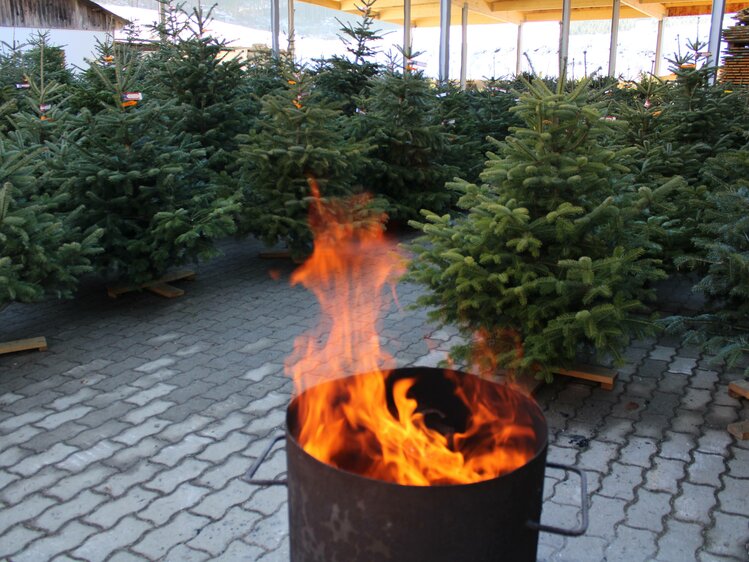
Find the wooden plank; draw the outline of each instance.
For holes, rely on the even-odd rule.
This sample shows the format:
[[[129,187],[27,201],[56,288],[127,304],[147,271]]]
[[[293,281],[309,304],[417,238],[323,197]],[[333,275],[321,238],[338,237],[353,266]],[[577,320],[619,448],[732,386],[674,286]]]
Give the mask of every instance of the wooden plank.
[[[185,291],[173,286],[166,283],[157,283],[146,286],[146,289],[160,296],[167,298],[174,298],[182,296],[185,294]]]
[[[138,285],[133,284],[131,285],[123,284],[107,286],[107,293],[110,298],[117,298],[119,295],[145,289],[149,289],[153,286],[165,284],[166,285],[172,282],[182,280],[193,280],[196,275],[194,271],[185,269],[167,273],[159,279]],[[159,294],[159,288],[154,293]],[[170,290],[164,289],[165,293]],[[172,289],[179,290],[173,287]],[[169,298],[174,298],[170,296]]]
[[[728,425],[727,430],[738,439],[745,440],[749,439],[749,419],[741,422],[736,422]]]
[[[744,398],[749,400],[749,380],[737,380],[729,383],[729,392],[733,394]]]
[[[615,379],[618,371],[608,368],[590,365],[580,364],[571,369],[566,369],[556,368],[551,370],[554,374],[596,382],[600,383],[603,390],[613,390]]]
[[[0,355],[22,351],[33,350],[45,351],[48,347],[47,342],[45,337],[34,337],[36,338],[31,338],[0,343]]]

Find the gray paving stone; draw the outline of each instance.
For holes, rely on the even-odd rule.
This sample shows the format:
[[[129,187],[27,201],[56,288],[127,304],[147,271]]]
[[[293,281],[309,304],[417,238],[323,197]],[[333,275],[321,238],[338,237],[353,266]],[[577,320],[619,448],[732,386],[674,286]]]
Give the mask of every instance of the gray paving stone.
[[[697,360],[693,358],[681,357],[677,356],[676,358],[669,363],[668,370],[671,372],[676,373],[691,374],[697,366]]]
[[[20,476],[9,473],[5,471],[0,471],[0,492],[7,486],[16,481],[20,479]]]
[[[270,551],[277,549],[286,538],[288,533],[287,509],[282,508],[272,515],[258,520],[253,526],[250,532],[244,539],[248,542]],[[569,518],[566,523],[569,524]]]
[[[61,397],[49,404],[49,407],[55,410],[60,411],[65,410],[72,406],[86,401],[96,395],[96,393],[92,388],[85,387],[72,394]]]
[[[214,562],[233,562],[239,560],[247,560],[260,561],[268,553],[263,549],[253,545],[249,545],[241,540],[235,540],[229,545],[223,553],[213,559]],[[285,560],[288,560],[290,556],[286,555]]]
[[[667,492],[673,495],[677,494],[679,490],[679,483],[685,476],[685,465],[684,461],[668,459],[656,456],[654,459],[654,466],[646,474],[646,479],[645,488],[654,491]]]
[[[176,513],[189,508],[200,502],[202,498],[210,492],[207,488],[199,487],[184,483],[174,490],[171,494],[159,498],[155,500],[144,510],[139,513],[138,517],[152,522],[158,526],[162,526]]]
[[[650,531],[639,529],[635,529],[622,525],[617,528],[617,535],[615,539],[606,549],[606,559],[611,560],[632,561],[637,560],[641,560],[645,561],[653,558],[657,550],[656,543],[656,535]]]
[[[704,525],[710,524],[710,512],[717,502],[714,488],[706,486],[696,485],[685,482],[681,484],[682,490],[682,494],[674,500],[674,512],[676,517],[682,521],[702,523]]]
[[[627,438],[634,430],[634,423],[632,420],[619,418],[609,418],[604,426],[599,431],[597,437],[598,440],[620,444],[624,444],[627,442]]]
[[[55,535],[48,535],[33,542],[27,546],[19,553],[13,556],[13,562],[38,562],[46,560],[52,560],[55,556],[78,546],[97,531],[95,528],[74,521],[60,529]]]
[[[0,407],[7,406],[15,402],[24,398],[24,395],[18,394],[11,392],[7,392],[0,396]]]
[[[109,467],[101,465],[95,466],[88,466],[86,470],[77,474],[60,479],[46,490],[45,494],[56,498],[62,501],[69,500],[83,491],[91,489],[115,472],[115,470]]]
[[[58,467],[71,472],[77,472],[84,469],[93,463],[110,457],[117,451],[124,446],[104,439],[89,449],[76,452],[71,455],[61,462],[57,464]]]
[[[152,423],[159,418],[149,419],[163,412],[175,404],[174,402],[155,400],[144,406],[133,410],[123,417],[123,421],[134,424],[142,424],[147,420]]]
[[[623,499],[606,497],[601,495],[594,495],[592,498],[589,512],[590,520],[588,530],[585,535],[603,538],[610,542],[615,537],[617,525],[623,523],[625,519],[625,508],[627,501]]]
[[[273,410],[264,416],[255,419],[242,430],[252,435],[263,436],[275,430],[279,430],[285,425],[285,411],[279,410]]]
[[[258,513],[245,510],[239,507],[234,507],[228,511],[223,518],[204,527],[199,535],[186,544],[190,547],[207,552],[214,556],[221,554],[236,538],[244,536],[261,517]]]
[[[725,513],[745,516],[749,515],[749,480],[733,478],[729,476],[724,476],[723,481],[724,489],[718,493],[718,500],[720,504],[720,510]],[[749,519],[746,523],[749,530]]]
[[[164,357],[159,359],[145,363],[135,368],[135,370],[140,372],[147,373],[151,373],[156,371],[165,367],[169,367],[175,363],[175,359],[171,357]]]
[[[687,385],[691,382],[687,375],[670,373],[666,372],[663,377],[663,378],[658,381],[658,390],[665,393],[682,394]]]
[[[229,433],[238,429],[247,427],[249,420],[249,416],[241,413],[236,412],[206,427],[198,433],[201,435],[215,439],[224,439]]]
[[[135,554],[127,550],[120,550],[115,553],[110,557],[108,558],[107,562],[150,562],[150,560],[140,555]]]
[[[749,526],[747,523],[746,510],[743,517],[737,515],[724,513],[721,510],[714,513],[715,524],[707,533],[706,548],[709,552],[721,555],[734,557],[740,560],[745,560],[749,554]]]
[[[289,539],[285,539],[279,547],[279,548],[262,556],[258,560],[258,562],[283,562],[291,559]]]
[[[0,557],[6,557],[22,550],[32,541],[42,535],[40,532],[31,530],[20,525],[18,525],[3,534],[4,528],[0,533]]]
[[[30,452],[17,446],[13,446],[0,453],[0,467],[11,467],[30,455]]]
[[[661,361],[669,361],[673,358],[676,353],[676,349],[672,347],[668,347],[659,345],[655,345],[652,349],[648,354],[650,358],[655,359]]]
[[[17,445],[22,445],[38,434],[42,433],[42,430],[31,426],[25,426],[18,429],[7,435],[3,435],[3,438],[0,443],[0,450],[4,450],[5,448]]]
[[[670,500],[671,498],[670,494],[653,492],[641,488],[638,492],[636,501],[626,509],[626,525],[633,528],[638,528],[653,531],[659,534],[664,530],[663,523],[664,518],[671,512]]]
[[[25,426],[32,424],[46,417],[54,411],[39,408],[27,412],[21,415],[15,416],[0,422],[0,432],[5,434],[10,433]]]
[[[27,457],[22,461],[14,465],[10,470],[15,473],[28,477],[37,473],[46,466],[57,463],[79,449],[66,445],[62,443],[58,443],[46,452]]]
[[[213,421],[211,418],[197,414],[192,414],[182,422],[172,424],[157,435],[157,438],[171,442],[176,442],[181,440],[189,434],[197,432]]]
[[[719,380],[718,373],[715,371],[700,369],[696,369],[693,376],[690,381],[690,387],[698,389],[704,389],[712,391]]]
[[[698,451],[705,453],[719,454],[725,456],[729,455],[729,448],[733,441],[733,437],[726,430],[720,430],[706,429],[698,439]]]
[[[169,551],[163,559],[163,562],[202,562],[213,558],[206,552],[193,549],[186,545],[182,544],[176,546]]]
[[[238,431],[236,431],[227,435],[221,440],[206,447],[204,451],[196,455],[196,458],[207,461],[214,464],[222,462],[228,457],[233,454],[241,451],[247,448],[252,441],[251,437]]]
[[[652,439],[633,436],[629,438],[627,445],[621,449],[619,462],[639,466],[645,468],[649,468],[652,463],[651,459],[657,451],[657,443]]]
[[[666,533],[659,537],[658,542],[658,553],[657,560],[665,562],[682,562],[690,560],[696,560],[696,551],[702,546],[703,540],[703,529],[701,525],[681,522],[673,519],[669,519],[666,524],[667,528]]]
[[[155,399],[163,397],[171,393],[177,387],[173,385],[161,383],[159,383],[146,390],[142,390],[131,395],[124,399],[127,402],[135,404],[139,406],[143,406]]]
[[[100,485],[95,488],[96,491],[107,494],[114,497],[122,496],[127,490],[136,485],[150,480],[153,475],[162,470],[162,467],[154,464],[149,461],[145,461],[137,464],[125,471],[118,472],[109,478]],[[114,472],[113,468],[108,470],[110,473]]]
[[[188,459],[173,468],[168,470],[163,471],[149,481],[143,484],[146,488],[157,490],[163,494],[169,494],[181,483],[194,479],[201,475],[211,464],[194,459]]]
[[[608,542],[601,538],[589,536],[583,536],[570,539],[553,559],[556,561],[583,562],[600,562],[604,560],[605,552]]]
[[[30,477],[23,477],[7,485],[0,493],[0,500],[12,505],[20,502],[30,495],[55,483],[67,474],[53,467],[46,467],[36,474]]]
[[[271,363],[266,363],[266,364],[248,371],[242,376],[243,379],[257,382],[270,375],[279,374],[283,372],[283,365]]]
[[[693,388],[688,388],[685,395],[682,399],[682,408],[689,410],[703,411],[711,399],[711,394],[709,390]]]
[[[0,510],[0,534],[17,524],[34,518],[56,502],[51,499],[38,494],[32,496],[21,503]]]
[[[119,522],[116,526],[108,530],[89,537],[81,546],[72,552],[73,556],[92,562],[104,561],[113,552],[134,542],[147,531],[149,527],[147,523],[141,521],[134,517],[126,517]]]
[[[172,521],[165,525],[161,524],[158,528],[146,533],[140,542],[133,546],[132,550],[145,556],[150,560],[158,560],[165,556],[174,546],[188,542],[198,535],[205,526],[209,523],[208,519],[184,512],[178,514]]]
[[[600,494],[612,498],[618,498],[628,500],[632,500],[635,498],[634,489],[642,483],[643,479],[643,470],[640,466],[627,465],[616,462],[613,462],[610,473],[603,478]]]
[[[707,454],[696,451],[693,454],[694,461],[687,467],[688,475],[688,481],[695,484],[703,484],[713,486],[717,488],[721,486],[720,476],[726,469],[726,459],[719,455]]]
[[[85,522],[107,529],[113,528],[118,522],[127,516],[132,515],[142,510],[150,504],[158,495],[150,490],[145,490],[139,486],[135,486],[116,499],[102,505],[84,518]],[[129,543],[124,543],[117,546],[118,548]],[[127,518],[132,521],[133,518]]]
[[[695,440],[691,435],[680,433],[666,432],[666,441],[661,444],[660,456],[667,458],[691,462],[691,454],[697,447]]]
[[[74,519],[78,519],[87,514],[107,499],[105,496],[85,490],[82,493],[66,502],[54,505],[45,511],[35,519],[34,526],[51,533],[55,533],[64,525]]]
[[[728,473],[731,477],[749,479],[749,450],[734,449],[734,458],[728,461]]]

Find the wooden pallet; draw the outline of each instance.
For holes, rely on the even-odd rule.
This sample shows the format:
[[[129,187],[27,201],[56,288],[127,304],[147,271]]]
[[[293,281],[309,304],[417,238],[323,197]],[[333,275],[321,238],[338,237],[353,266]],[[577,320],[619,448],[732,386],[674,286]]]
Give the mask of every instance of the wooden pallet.
[[[47,341],[45,337],[36,337],[34,338],[22,339],[8,342],[0,343],[0,355],[23,351],[32,350],[44,351],[48,349]]]
[[[741,397],[745,399],[749,399],[749,380],[744,380],[740,379],[729,383],[729,394],[736,397]],[[738,439],[743,440],[749,439],[749,420],[745,420],[741,422],[732,423],[727,426],[727,430]]]
[[[602,389],[607,390],[613,390],[614,385],[617,374],[616,370],[598,366],[582,364],[580,364],[571,369],[553,369],[552,372],[557,375],[586,380],[600,383]]]
[[[147,290],[166,298],[174,298],[184,295],[184,290],[174,287],[169,283],[182,280],[193,280],[196,275],[194,271],[190,270],[178,270],[164,275],[160,279],[138,285],[136,284],[130,285],[124,284],[107,286],[107,293],[110,298],[116,298],[121,295],[130,292],[141,290]]]
[[[734,396],[749,399],[749,380],[737,380],[729,383],[729,393]]]
[[[738,439],[743,440],[749,440],[749,419],[741,422],[732,423],[728,425],[727,430]]]

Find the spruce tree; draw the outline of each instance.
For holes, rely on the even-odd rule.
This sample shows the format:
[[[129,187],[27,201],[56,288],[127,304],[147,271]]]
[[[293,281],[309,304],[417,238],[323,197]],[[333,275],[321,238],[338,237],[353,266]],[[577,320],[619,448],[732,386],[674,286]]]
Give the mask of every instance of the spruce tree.
[[[107,105],[95,114],[84,108],[76,120],[81,134],[64,169],[65,185],[75,205],[84,205],[77,223],[83,229],[103,229],[102,245],[105,249],[95,262],[101,273],[121,281],[143,283],[159,277],[170,267],[215,255],[214,240],[234,231],[232,214],[237,210],[232,201],[218,197],[215,186],[205,181],[206,152],[188,135],[173,128],[180,112],[174,103],[157,101],[145,97],[142,101],[130,100],[127,94],[140,91],[138,62],[115,55],[115,77],[97,61],[91,61],[91,67],[108,99]]]
[[[7,139],[0,137],[0,310],[12,302],[30,303],[40,300],[48,296],[61,297],[71,297],[80,277],[92,270],[91,259],[99,250],[97,241],[102,232],[94,230],[84,237],[74,225],[75,213],[64,212],[66,195],[59,193],[53,195],[39,191],[36,177],[39,173],[40,164],[38,151],[23,151],[16,148]]]
[[[378,49],[372,44],[381,38],[380,31],[374,28],[375,22],[373,8],[377,0],[363,0],[357,7],[361,17],[356,24],[342,24],[340,37],[348,53],[347,57],[336,55],[328,59],[319,61],[313,73],[315,77],[315,95],[328,102],[342,103],[342,110],[347,115],[353,115],[359,108],[361,96],[368,96],[371,79],[382,71],[382,66],[374,60]]]
[[[465,215],[423,212],[427,221],[411,223],[424,233],[412,247],[415,257],[411,265],[410,278],[427,286],[430,292],[418,301],[431,309],[430,316],[440,322],[455,324],[470,341],[476,336],[500,365],[522,372],[535,372],[550,376],[551,369],[570,364],[586,346],[617,360],[628,339],[652,332],[654,324],[644,315],[644,302],[653,296],[646,283],[663,276],[654,260],[643,257],[639,210],[625,200],[619,206],[615,198],[627,173],[623,152],[603,147],[616,123],[604,119],[599,107],[588,101],[585,82],[569,93],[549,90],[541,80],[532,82],[513,110],[525,125],[514,128],[487,163],[480,186],[461,181],[452,184],[462,195],[458,203]],[[466,361],[474,350],[470,344],[453,349],[455,358]]]
[[[449,136],[440,123],[437,108],[437,92],[420,72],[408,72],[404,74],[388,71],[374,78],[370,90],[370,95],[364,103],[364,114],[355,117],[355,135],[374,148],[360,178],[366,190],[386,200],[390,220],[401,221],[417,217],[421,208],[443,213],[454,201],[453,194],[445,188],[445,183],[456,175],[457,169],[444,163],[449,145]]]
[[[242,207],[239,223],[241,232],[256,235],[270,246],[285,242],[293,257],[298,258],[307,254],[311,249],[312,238],[308,223],[308,209],[311,198],[310,179],[319,185],[323,198],[349,194],[366,147],[345,137],[348,126],[342,113],[318,99],[310,98],[310,79],[302,73],[288,77],[285,89],[262,97],[262,111],[258,129],[240,137]]]

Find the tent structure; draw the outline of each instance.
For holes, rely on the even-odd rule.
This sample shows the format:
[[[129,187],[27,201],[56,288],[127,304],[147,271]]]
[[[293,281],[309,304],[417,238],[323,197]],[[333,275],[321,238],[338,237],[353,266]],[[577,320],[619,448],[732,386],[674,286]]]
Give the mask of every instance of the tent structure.
[[[717,64],[720,47],[720,34],[724,13],[738,11],[749,6],[749,1],[723,0],[377,0],[374,7],[375,17],[380,20],[402,25],[404,29],[403,45],[407,49],[411,44],[411,28],[416,27],[440,27],[439,77],[442,82],[449,76],[449,42],[451,25],[462,25],[461,83],[465,85],[467,61],[467,47],[468,25],[481,24],[511,23],[517,25],[518,37],[516,69],[520,68],[523,24],[527,22],[560,21],[559,56],[560,73],[567,66],[570,20],[585,20],[611,19],[611,40],[608,73],[616,76],[616,57],[619,19],[624,18],[652,18],[658,21],[656,44],[656,65],[660,62],[663,37],[664,20],[668,17],[711,14],[709,49],[712,64]],[[353,14],[358,14],[358,0],[301,0],[308,3]],[[278,52],[278,42],[280,23],[279,0],[271,0],[271,23],[274,52]],[[288,0],[289,35],[293,38],[294,0]]]

